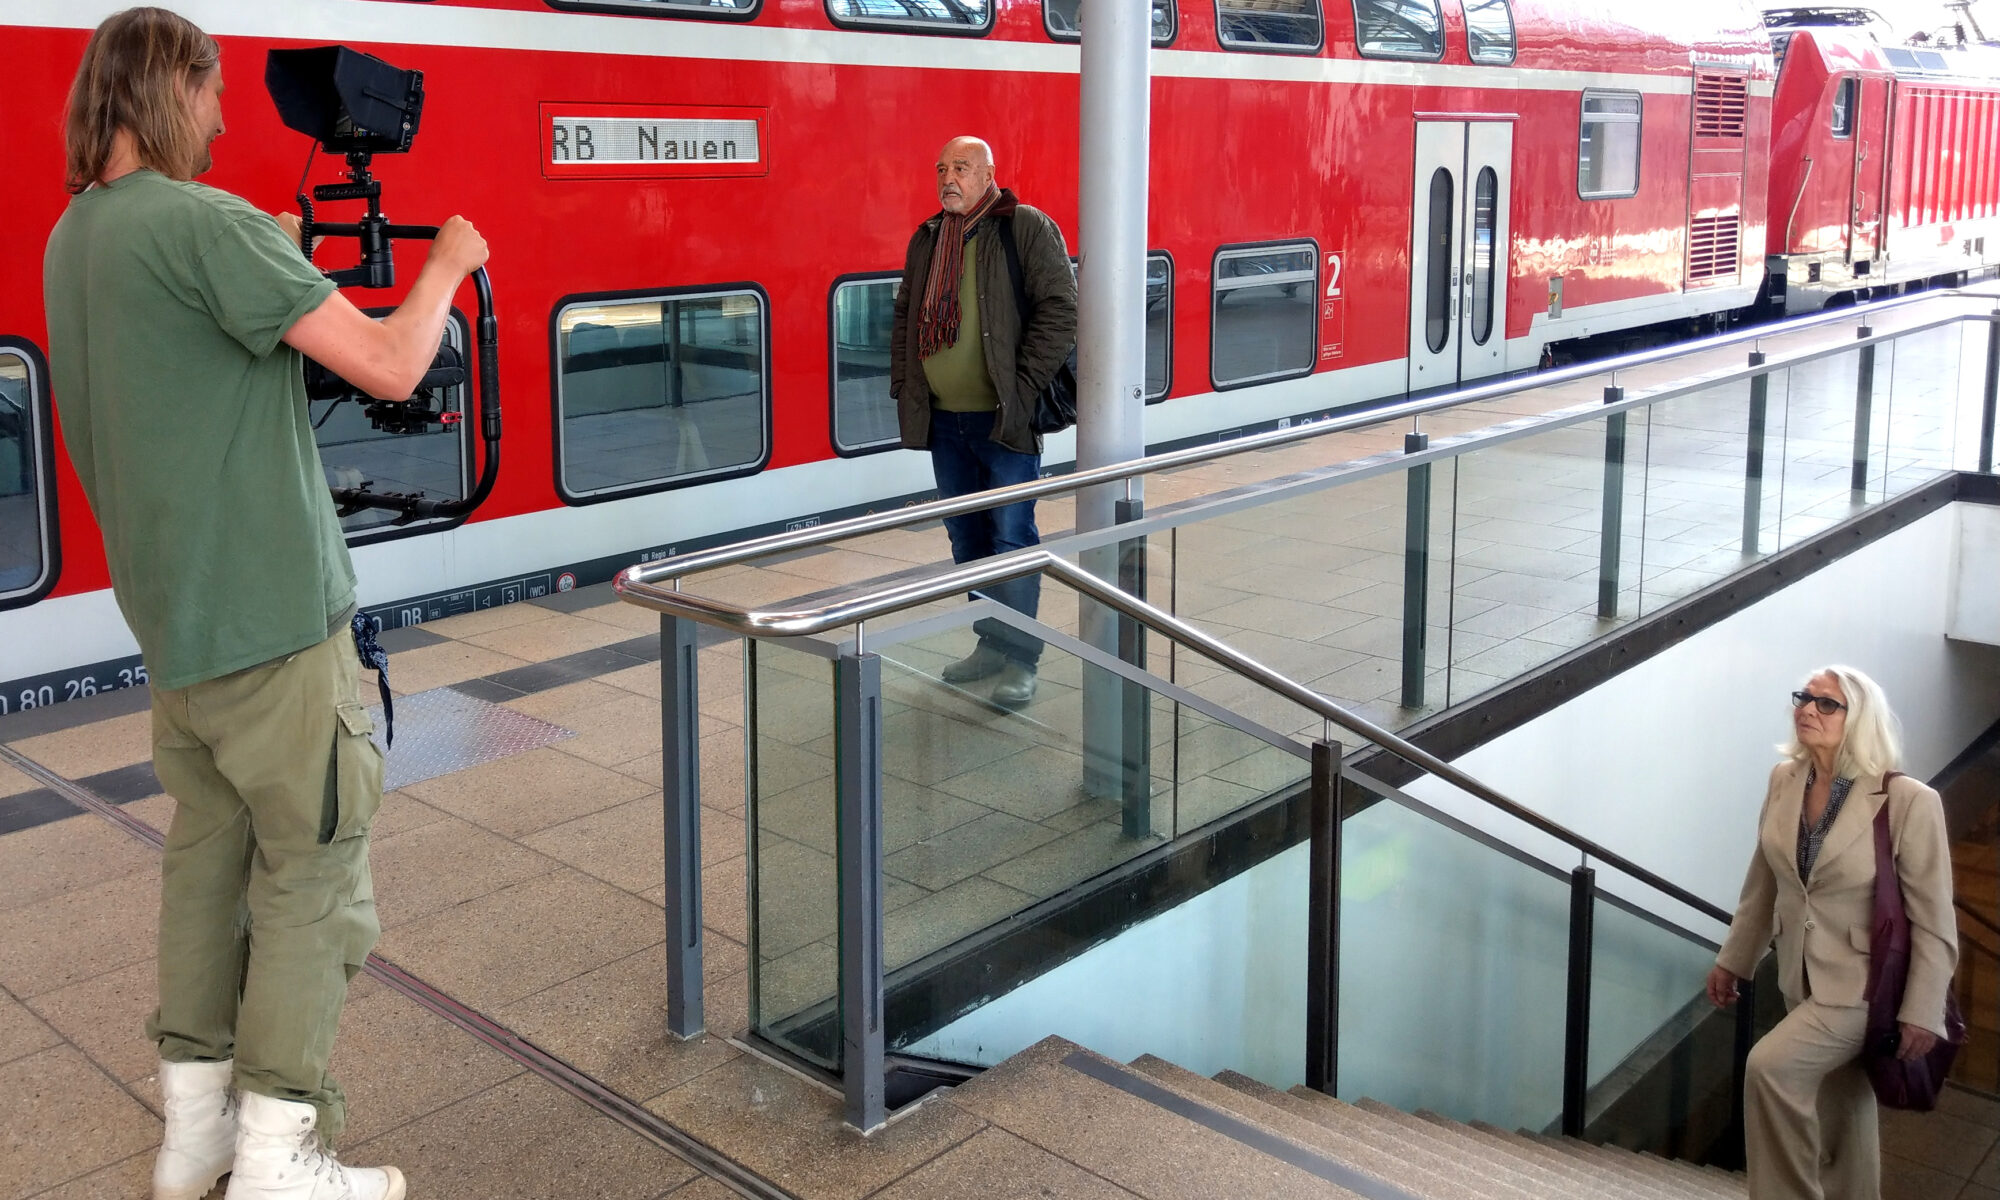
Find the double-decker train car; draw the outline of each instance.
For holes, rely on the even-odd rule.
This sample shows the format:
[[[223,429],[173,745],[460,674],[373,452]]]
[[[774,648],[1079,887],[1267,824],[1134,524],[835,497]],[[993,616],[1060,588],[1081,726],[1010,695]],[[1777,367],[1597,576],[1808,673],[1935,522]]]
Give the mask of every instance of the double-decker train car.
[[[366,607],[396,626],[607,578],[622,565],[678,549],[907,500],[932,486],[926,456],[898,449],[885,380],[889,314],[907,236],[935,207],[932,161],[948,137],[972,132],[994,145],[1001,180],[1077,237],[1079,0],[181,0],[177,7],[221,41],[227,126],[209,181],[274,212],[294,208],[302,165],[312,184],[335,182],[340,166],[283,126],[260,83],[268,49],[343,43],[424,74],[425,112],[410,153],[375,158],[386,213],[406,223],[465,213],[489,237],[506,426],[496,484],[469,516],[407,520],[367,507],[346,514]],[[1726,316],[1754,302],[1763,278],[1773,56],[1756,10],[1743,0],[1634,5],[1602,0],[1153,0],[1145,435],[1153,446],[1204,439],[1535,366],[1550,345],[1623,329]],[[0,247],[0,710],[64,700],[145,677],[111,595],[96,528],[63,453],[42,356],[41,249],[63,207],[61,105],[89,30],[125,0],[9,0],[0,17],[9,78],[7,239]],[[448,499],[470,494],[486,458],[474,419],[383,433],[351,402],[314,405],[330,484]],[[315,252],[323,268],[351,266],[355,244],[333,238]],[[407,282],[423,249],[407,241],[394,250]],[[350,293],[364,307],[394,304],[393,289]],[[1072,437],[1049,439],[1051,465],[1072,457]],[[442,396],[459,413],[475,408],[462,385]],[[318,221],[354,219],[329,202]]]
[[[1860,33],[1809,28],[1773,32],[1781,63],[1774,100],[1768,219],[1770,294],[1792,312],[1987,271],[2000,262],[2000,52],[1984,48],[1941,50],[1882,46]]]

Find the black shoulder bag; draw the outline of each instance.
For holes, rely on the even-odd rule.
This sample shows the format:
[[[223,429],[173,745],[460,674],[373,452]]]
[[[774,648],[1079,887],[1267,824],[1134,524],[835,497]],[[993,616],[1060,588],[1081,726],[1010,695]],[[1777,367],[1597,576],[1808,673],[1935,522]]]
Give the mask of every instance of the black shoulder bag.
[[[1030,426],[1037,435],[1051,434],[1074,426],[1077,418],[1076,350],[1073,344],[1065,359],[1059,366],[1054,376],[1036,397]],[[1012,216],[997,223],[1019,312],[1024,335],[1033,311],[1026,292],[1018,249],[1014,235]]]

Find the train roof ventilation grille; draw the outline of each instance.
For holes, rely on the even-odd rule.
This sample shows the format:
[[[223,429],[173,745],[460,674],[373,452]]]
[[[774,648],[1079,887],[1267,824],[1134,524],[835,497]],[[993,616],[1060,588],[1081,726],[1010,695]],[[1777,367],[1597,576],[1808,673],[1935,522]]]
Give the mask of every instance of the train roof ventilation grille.
[[[1746,125],[1748,84],[1747,76],[1704,72],[1697,75],[1695,102],[1695,134],[1701,138],[1744,138]]]
[[[1691,281],[1735,277],[1739,269],[1741,225],[1740,213],[1724,216],[1700,217],[1694,220],[1690,229],[1688,275]]]

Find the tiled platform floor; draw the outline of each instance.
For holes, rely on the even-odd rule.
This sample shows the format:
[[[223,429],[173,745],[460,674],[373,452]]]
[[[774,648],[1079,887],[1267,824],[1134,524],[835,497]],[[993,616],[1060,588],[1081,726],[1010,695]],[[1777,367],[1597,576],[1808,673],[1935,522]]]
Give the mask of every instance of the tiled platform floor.
[[[707,1008],[712,1035],[681,1043],[664,1035],[657,618],[593,589],[442,621],[392,638],[394,685],[403,695],[446,686],[575,731],[578,736],[407,787],[390,796],[375,832],[374,865],[384,931],[378,955],[781,1187],[804,1197],[978,1195],[998,1163],[1019,1168],[1022,1186],[1073,1176],[1018,1145],[1020,1135],[965,1107],[929,1103],[865,1140],[844,1129],[836,1096],[726,1040],[748,1025],[742,646],[721,640],[701,650]],[[0,1198],[140,1196],[159,1134],[157,1080],[141,1026],[152,999],[157,852],[125,830],[0,763],[0,1156]],[[718,1197],[732,1193],[662,1146],[616,1122],[389,987],[363,976],[345,1015],[335,1066],[351,1098],[350,1162],[395,1161],[420,1197]],[[0,719],[0,745],[159,830],[172,810],[151,776],[144,692],[122,692]],[[1289,531],[1218,525],[1215,567],[1240,594],[1203,611],[1223,636],[1265,640],[1263,652],[1284,662],[1283,634],[1263,627],[1306,571],[1326,579],[1320,600],[1364,594],[1402,534],[1386,522],[1343,529],[1360,543],[1317,561],[1294,540],[1247,569],[1225,551]],[[943,534],[931,528],[702,577],[704,593],[770,603],[941,559]],[[1259,481],[1400,444],[1401,430],[1367,432],[1220,462],[1150,481],[1150,505]],[[1995,1183],[1994,1113],[1975,1105],[1951,1129],[1946,1159],[1919,1148],[1891,1180],[1897,1196],[1947,1195],[1927,1171],[1961,1182],[1968,1197]],[[1533,540],[1549,512],[1487,507],[1485,545],[1569,553]],[[1587,398],[1594,385],[1429,422],[1437,435]],[[1537,628],[1528,615],[1491,622],[1489,655]],[[1372,648],[1327,642],[1330,679]],[[1496,597],[1479,615],[1535,606],[1526,592]],[[1087,1187],[1047,1194],[1133,1195],[1093,1176]],[[1067,505],[1046,504],[1044,528],[1068,525]],[[1335,635],[1384,618],[1363,606]],[[1545,577],[1565,581],[1577,563],[1548,560]],[[1200,546],[1188,545],[1190,586],[1199,586]],[[1461,554],[1479,528],[1459,523]],[[1365,706],[1384,691],[1344,693]]]

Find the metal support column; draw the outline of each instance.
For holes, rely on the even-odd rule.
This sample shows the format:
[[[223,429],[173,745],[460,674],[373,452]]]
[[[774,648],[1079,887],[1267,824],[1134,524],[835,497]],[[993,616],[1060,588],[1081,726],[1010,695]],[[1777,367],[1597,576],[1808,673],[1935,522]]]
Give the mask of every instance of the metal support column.
[[[1137,682],[1122,680],[1122,730],[1121,799],[1123,834],[1129,838],[1142,838],[1152,834],[1151,709],[1149,690]],[[1141,600],[1147,599],[1147,539],[1143,536],[1121,541],[1117,580],[1120,590]],[[1118,654],[1122,662],[1146,668],[1146,630],[1142,623],[1128,616],[1120,621]],[[1116,518],[1121,525],[1137,521],[1143,516],[1143,500],[1122,500],[1117,503]]]
[[[1594,870],[1585,864],[1571,872],[1571,900],[1568,967],[1568,987],[1563,1078],[1562,1133],[1571,1137],[1582,1137],[1585,1128],[1595,896]]]
[[[1322,739],[1312,746],[1308,936],[1308,1008],[1306,1085],[1328,1095],[1336,1094],[1339,1000],[1340,870],[1343,808],[1340,744]]]
[[[1850,484],[1852,500],[1857,503],[1865,502],[1868,471],[1876,356],[1876,347],[1872,344],[1860,348],[1856,382],[1855,423]],[[1872,336],[1872,328],[1864,324],[1857,328],[1857,338],[1865,339]]]
[[[1744,1162],[1745,1090],[1747,1079],[1747,1059],[1755,1040],[1756,986],[1754,980],[1741,980],[1738,985],[1738,994],[1734,1016],[1734,1040],[1732,1054],[1732,1079],[1730,1133],[1725,1140],[1726,1145],[1733,1148],[1737,1157],[1730,1163],[1718,1164],[1737,1168]]]
[[[1605,450],[1599,588],[1597,614],[1603,620],[1617,617],[1622,549],[1623,497],[1627,434],[1627,413],[1620,412],[1607,417]],[[1625,398],[1624,388],[1614,384],[1605,388],[1603,399],[1606,404],[1618,403]]]
[[[703,991],[703,927],[701,885],[699,722],[696,622],[663,614],[661,618],[661,651],[665,915],[667,955],[668,1032],[686,1039],[704,1032]]]
[[[1401,706],[1420,709],[1425,703],[1432,485],[1432,464],[1424,463],[1408,468],[1407,479]],[[1413,431],[1405,437],[1405,454],[1416,454],[1428,448],[1428,434]]]
[[[1996,307],[1990,322],[1986,367],[1982,397],[1982,414],[1979,450],[1979,471],[1989,474],[1993,469],[1996,416],[1996,400],[2000,400],[2000,307]]]
[[[1769,373],[1759,373],[1751,378],[1746,453],[1744,508],[1741,545],[1744,556],[1760,553],[1761,511],[1769,384]],[[1767,356],[1760,350],[1749,353],[1748,365],[1753,368],[1764,365]]]
[[[886,1120],[883,1008],[883,903],[881,664],[878,655],[864,653],[841,656],[836,663],[837,818],[840,1012],[843,1035],[842,1072],[847,1123],[865,1134]]]

